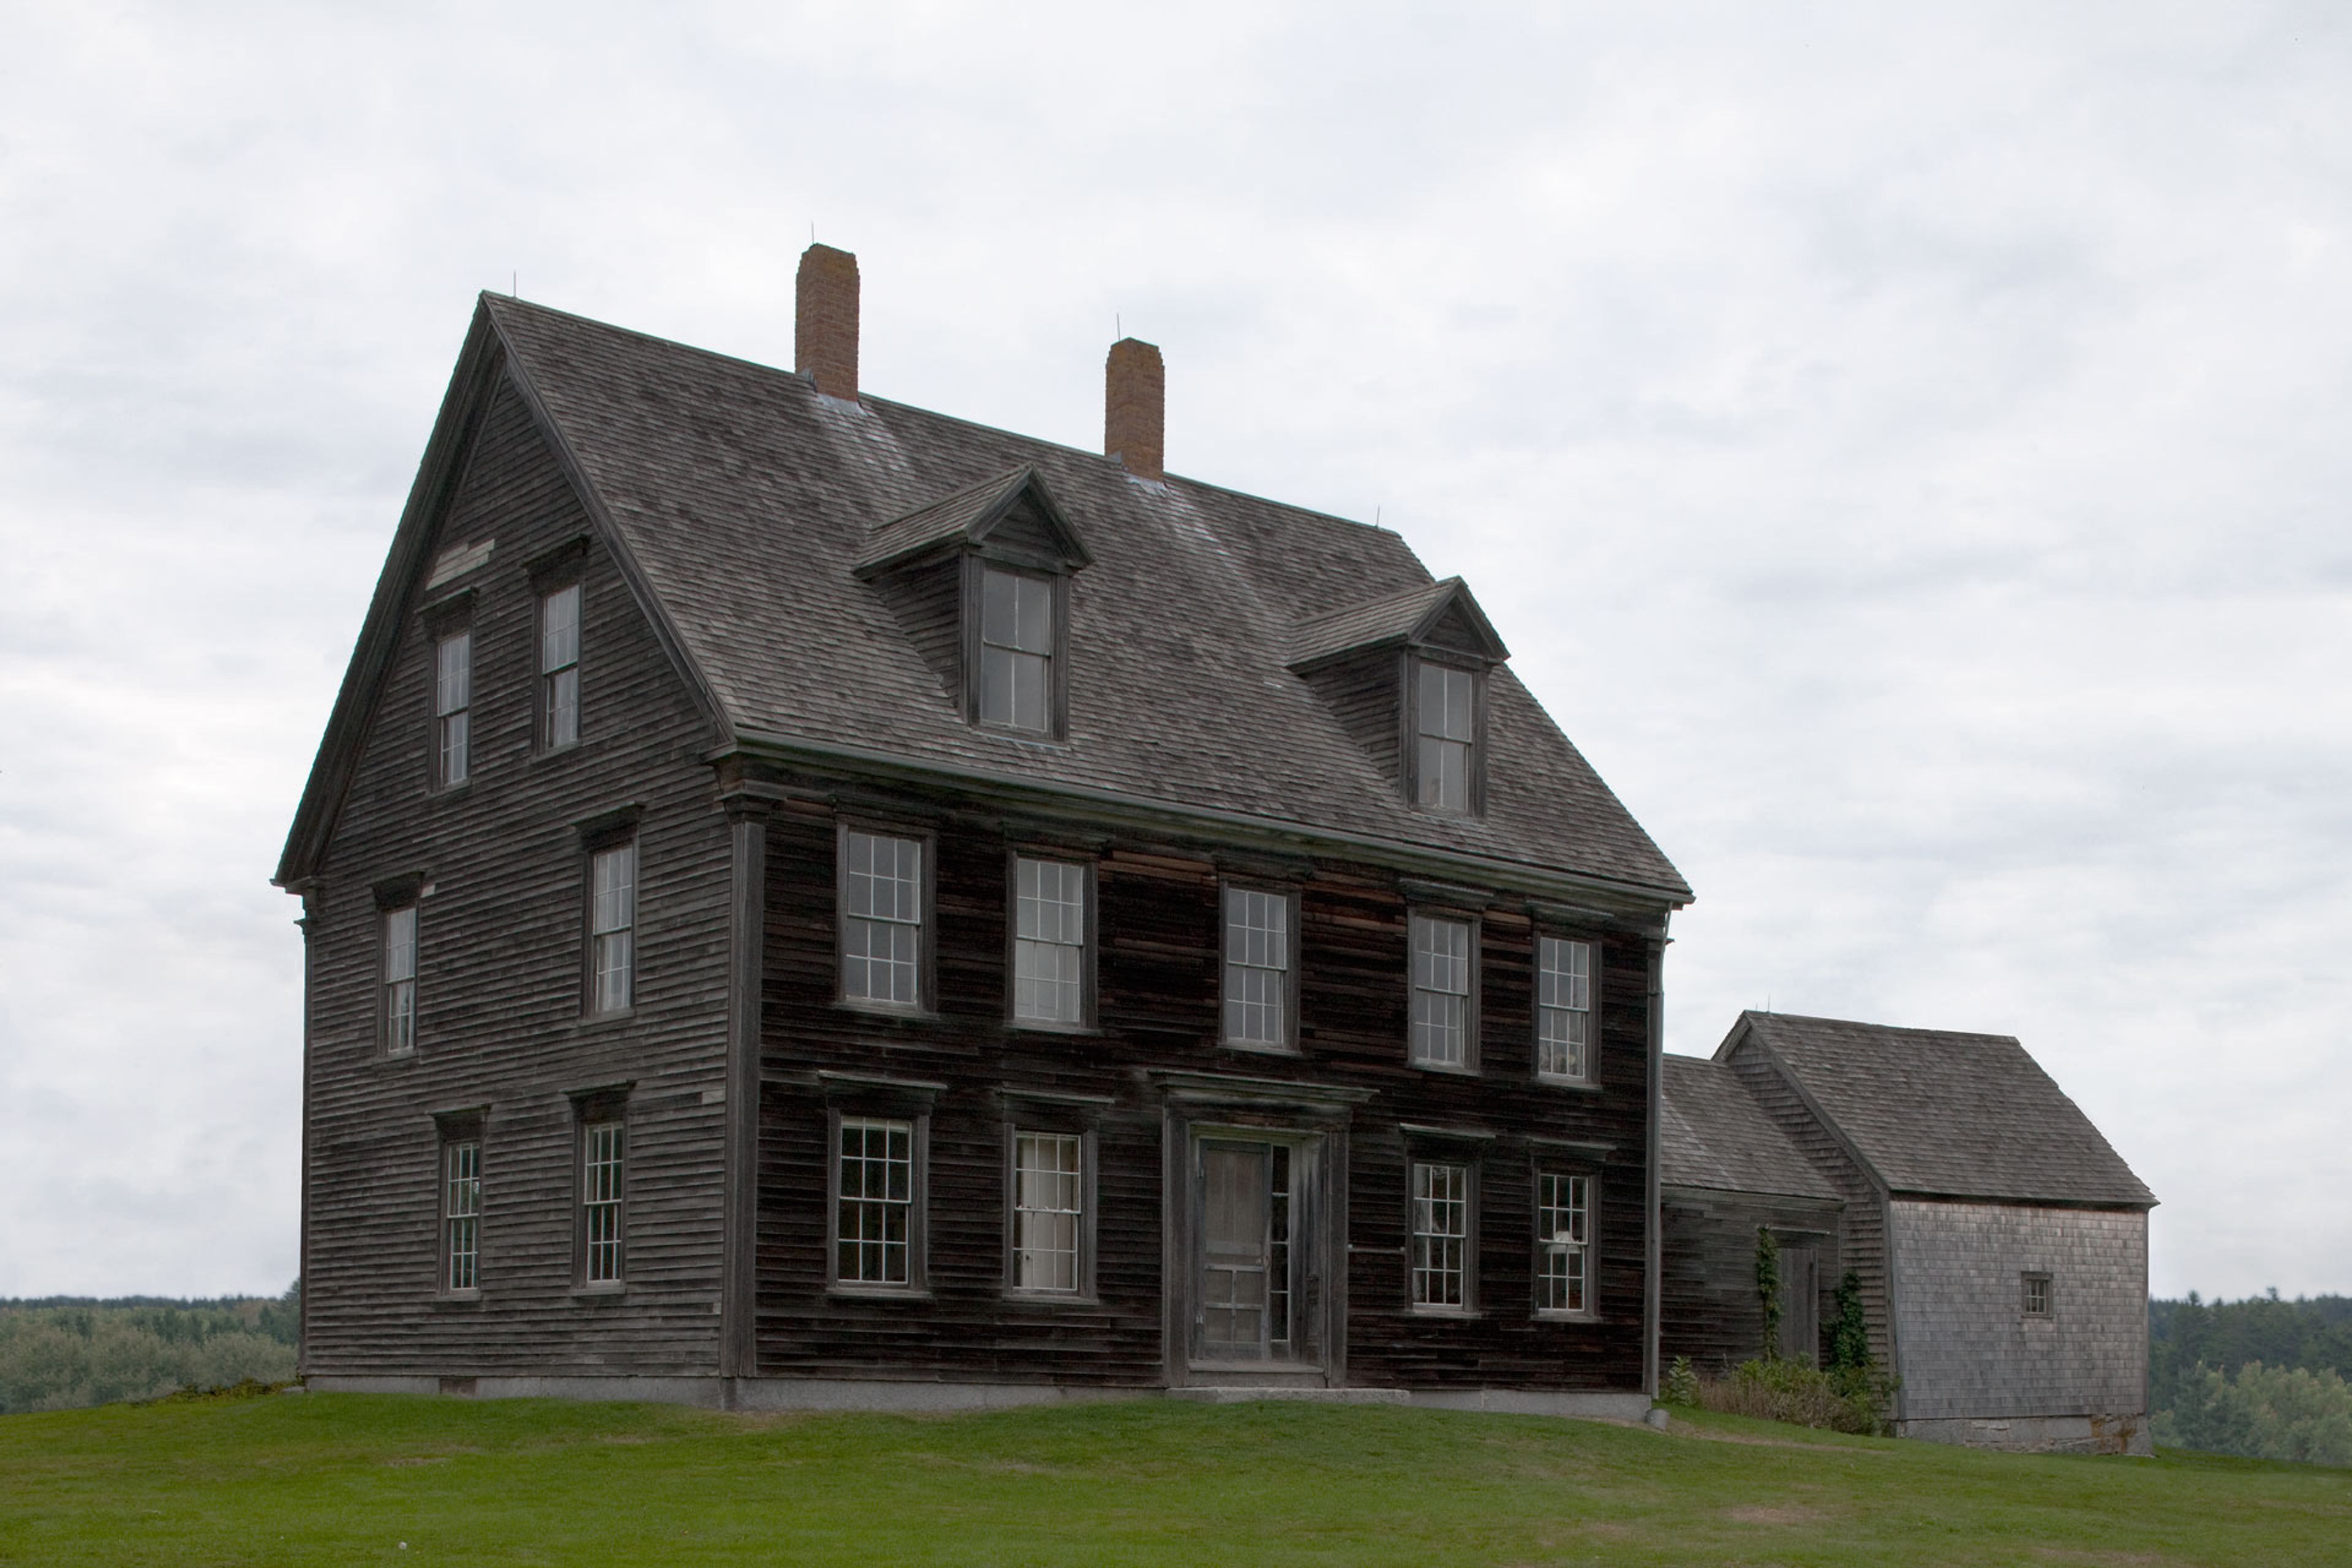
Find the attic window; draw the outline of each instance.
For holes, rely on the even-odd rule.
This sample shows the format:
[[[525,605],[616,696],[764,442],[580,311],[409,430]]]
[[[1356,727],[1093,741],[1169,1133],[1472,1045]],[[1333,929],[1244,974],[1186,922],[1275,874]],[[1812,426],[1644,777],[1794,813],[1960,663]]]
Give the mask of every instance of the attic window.
[[[1412,691],[1413,729],[1412,795],[1415,805],[1439,811],[1465,814],[1475,809],[1479,773],[1477,706],[1479,676],[1471,670],[1416,657]]]
[[[978,712],[982,723],[1044,733],[1055,731],[1057,578],[990,566],[982,567]]]

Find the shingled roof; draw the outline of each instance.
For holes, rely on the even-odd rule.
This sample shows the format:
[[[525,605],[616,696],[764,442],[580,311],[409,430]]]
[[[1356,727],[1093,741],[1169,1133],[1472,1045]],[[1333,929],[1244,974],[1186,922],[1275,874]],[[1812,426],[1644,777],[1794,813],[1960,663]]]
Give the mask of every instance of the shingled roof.
[[[1831,1125],[1890,1192],[1899,1194],[2115,1206],[2151,1206],[2156,1201],[2093,1124],[2012,1037],[1909,1028],[1746,1011],[1716,1056],[1727,1061],[1748,1039],[1768,1050]]]
[[[461,363],[503,370],[519,385],[728,745],[866,757],[1024,788],[1061,792],[1527,868],[1654,904],[1688,901],[1684,879],[1517,679],[1500,667],[1488,677],[1488,775],[1481,816],[1417,812],[1289,662],[1298,628],[1338,612],[1437,587],[1396,533],[1175,477],[1141,481],[1109,458],[864,395],[857,402],[820,395],[806,378],[501,297],[484,296]],[[980,525],[1026,474],[1034,477],[1090,559],[1071,579],[1067,743],[1048,745],[975,726],[860,571]],[[400,606],[394,569],[423,548],[397,542],[372,618]],[[306,828],[299,816],[280,876],[300,875]],[[422,476],[403,533],[430,526]],[[369,697],[360,658],[338,708]],[[455,383],[436,444],[464,405]],[[345,717],[330,727],[330,748],[357,720]],[[341,792],[314,773],[312,797]],[[306,796],[305,817],[332,805]]]
[[[1660,1155],[1662,1182],[1668,1185],[1838,1201],[1839,1194],[1780,1129],[1727,1065],[1702,1058],[1665,1053],[1663,1061]]]

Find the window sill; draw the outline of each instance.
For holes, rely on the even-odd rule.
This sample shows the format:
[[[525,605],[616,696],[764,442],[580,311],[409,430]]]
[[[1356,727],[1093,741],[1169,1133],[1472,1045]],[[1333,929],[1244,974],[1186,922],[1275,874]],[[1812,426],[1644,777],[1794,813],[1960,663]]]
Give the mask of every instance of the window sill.
[[[1418,1070],[1457,1077],[1474,1079],[1481,1076],[1479,1068],[1474,1065],[1449,1064],[1421,1060],[1411,1060],[1408,1065]]]
[[[887,1300],[926,1302],[935,1300],[933,1294],[928,1288],[835,1282],[827,1287],[827,1295],[829,1299],[855,1300]]]
[[[1482,1315],[1477,1310],[1465,1307],[1413,1304],[1408,1308],[1409,1315],[1417,1318],[1453,1320],[1475,1320]]]
[[[633,1006],[611,1011],[583,1015],[578,1020],[578,1026],[585,1030],[625,1024],[635,1019],[638,1009]]]
[[[414,1047],[401,1052],[388,1052],[379,1048],[373,1054],[373,1058],[377,1065],[387,1068],[406,1066],[415,1063],[418,1058],[418,1053]]]
[[[1097,1025],[1079,1023],[1066,1023],[1014,1017],[1007,1019],[1005,1026],[1011,1030],[1027,1033],[1082,1037],[1100,1036],[1104,1031]]]
[[[1029,1290],[1008,1289],[1002,1292],[1002,1300],[1011,1304],[1026,1304],[1048,1307],[1070,1307],[1095,1308],[1101,1304],[1098,1297],[1090,1293]]]
[[[625,1299],[627,1288],[625,1280],[591,1285],[575,1285],[570,1289],[569,1296],[576,1301],[611,1301]]]
[[[435,784],[428,787],[428,798],[436,800],[453,799],[466,795],[472,787],[477,775],[469,773],[467,779],[456,784]]]
[[[534,765],[545,763],[551,763],[573,756],[583,751],[583,745],[581,741],[576,740],[558,746],[536,747],[531,753],[531,760]]]
[[[1598,1325],[1601,1321],[1597,1312],[1536,1309],[1532,1316],[1538,1321],[1566,1325]]]
[[[459,1310],[478,1309],[482,1302],[482,1292],[478,1289],[474,1290],[440,1292],[431,1299],[431,1305],[435,1310]]]
[[[843,997],[835,999],[833,1005],[837,1010],[865,1017],[892,1019],[913,1024],[934,1024],[941,1021],[941,1015],[936,1010],[917,1005],[908,1006],[862,999]]]
[[[1596,1094],[1601,1091],[1601,1085],[1591,1078],[1575,1079],[1550,1075],[1538,1074],[1533,1081],[1541,1086],[1575,1092]]]
[[[1290,1046],[1226,1039],[1220,1042],[1223,1048],[1259,1056],[1290,1059],[1302,1059],[1305,1053]]]

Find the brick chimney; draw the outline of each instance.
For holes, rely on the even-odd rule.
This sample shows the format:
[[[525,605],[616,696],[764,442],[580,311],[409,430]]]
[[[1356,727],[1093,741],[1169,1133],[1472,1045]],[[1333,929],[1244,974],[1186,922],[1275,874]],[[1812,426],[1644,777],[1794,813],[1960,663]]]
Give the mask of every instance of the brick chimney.
[[[795,370],[812,378],[818,392],[854,402],[858,396],[859,273],[854,254],[824,245],[813,244],[803,253],[797,275],[795,332]]]
[[[1159,347],[1128,337],[1113,344],[1107,358],[1105,454],[1120,458],[1127,470],[1137,477],[1157,480],[1164,476],[1164,365]]]

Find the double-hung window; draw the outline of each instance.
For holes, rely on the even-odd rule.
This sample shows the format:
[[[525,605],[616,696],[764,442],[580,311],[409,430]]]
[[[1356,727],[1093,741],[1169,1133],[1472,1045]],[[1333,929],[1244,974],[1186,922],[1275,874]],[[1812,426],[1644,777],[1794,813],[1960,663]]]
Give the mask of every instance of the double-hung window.
[[[435,643],[436,783],[446,788],[465,783],[470,774],[471,634],[468,626],[442,635]]]
[[[978,712],[981,722],[1047,734],[1055,730],[1055,583],[1054,578],[989,566],[982,568],[979,654]]]
[[[1224,985],[1223,1037],[1228,1044],[1281,1049],[1291,1047],[1290,1001],[1292,994],[1294,901],[1287,894],[1229,886],[1224,891]]]
[[[400,1057],[413,1054],[416,1041],[416,976],[417,905],[412,902],[381,911],[383,963],[382,992],[383,1049],[386,1056]]]
[[[541,750],[552,750],[576,743],[580,735],[581,585],[575,582],[541,595],[540,602],[540,742]]]
[[[844,827],[841,836],[841,994],[845,1000],[912,1010],[921,1006],[924,903],[924,840]]]
[[[1591,1183],[1587,1175],[1538,1172],[1537,1177],[1538,1310],[1554,1315],[1588,1315],[1591,1310]]]
[[[588,1287],[619,1285],[625,1277],[625,1123],[614,1114],[584,1121],[582,1130],[582,1279]]]
[[[479,1289],[481,1186],[481,1142],[478,1136],[452,1138],[442,1144],[443,1291],[453,1294],[472,1292]]]
[[[1411,919],[1411,1058],[1416,1065],[1457,1069],[1473,1067],[1472,1044],[1474,1023],[1474,928],[1470,921],[1415,913]]]
[[[1086,864],[1014,858],[1013,1018],[1021,1023],[1073,1026],[1084,1025],[1087,1016],[1087,907],[1091,868]]]
[[[915,1122],[910,1120],[845,1115],[838,1117],[835,1279],[841,1285],[906,1288],[913,1286],[918,1207]]]
[[[1476,781],[1476,678],[1468,670],[1423,659],[1417,666],[1414,711],[1415,715],[1414,800],[1419,805],[1448,812],[1470,812]]]
[[[1412,1249],[1411,1301],[1415,1308],[1466,1310],[1469,1304],[1470,1172],[1466,1164],[1416,1160],[1412,1164]]]
[[[634,937],[636,916],[637,846],[634,837],[595,850],[591,854],[590,1011],[598,1015],[625,1012],[634,1005]]]
[[[1585,1083],[1593,1077],[1591,967],[1593,949],[1591,942],[1547,937],[1538,939],[1537,1071],[1541,1078]]]
[[[1012,1289],[1025,1292],[1076,1294],[1082,1289],[1081,1253],[1085,1216],[1085,1141],[1079,1134],[1017,1130],[1013,1133]]]

